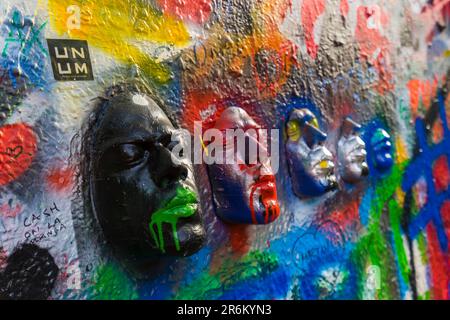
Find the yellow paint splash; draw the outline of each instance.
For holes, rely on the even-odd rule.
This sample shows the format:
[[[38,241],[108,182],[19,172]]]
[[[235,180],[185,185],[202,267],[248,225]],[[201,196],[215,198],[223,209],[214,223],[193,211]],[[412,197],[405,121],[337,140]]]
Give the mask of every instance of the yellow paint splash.
[[[397,152],[397,163],[401,164],[402,163],[403,163],[409,159],[409,157],[406,145],[405,145],[404,141],[399,138],[397,138],[395,142],[395,144]]]
[[[169,81],[171,76],[170,70],[157,62],[136,45],[133,41],[148,42],[165,45],[183,46],[189,41],[189,35],[182,22],[159,12],[148,4],[138,0],[49,0],[48,5],[51,27],[60,35],[67,34],[70,38],[86,40],[92,45],[104,51],[123,63],[136,65],[148,76],[159,83],[165,83]],[[74,12],[68,12],[68,7],[74,5],[80,7],[80,29],[68,30],[67,22]]]
[[[287,123],[287,134],[290,140],[296,142],[301,138],[301,133],[300,126],[297,120],[292,120]]]

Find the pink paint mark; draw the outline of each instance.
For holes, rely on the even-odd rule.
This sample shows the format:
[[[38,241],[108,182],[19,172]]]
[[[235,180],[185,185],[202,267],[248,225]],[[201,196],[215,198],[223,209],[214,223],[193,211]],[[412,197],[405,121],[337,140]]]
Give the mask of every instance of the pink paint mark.
[[[307,1],[303,1],[301,11],[301,22],[304,30],[305,38],[306,45],[308,54],[314,59],[316,59],[318,50],[318,46],[315,42],[314,35],[314,30],[315,24],[320,16],[325,10],[326,0],[309,0]]]
[[[212,10],[211,5],[211,0],[158,0],[159,4],[165,13],[172,15],[180,19],[202,24],[208,20]]]
[[[7,218],[14,218],[18,216],[22,211],[22,207],[20,204],[16,204],[14,208],[10,207],[10,205],[8,204],[4,204],[0,206],[0,215]]]
[[[348,0],[342,0],[340,4],[340,12],[342,16],[347,17],[349,11],[349,7]]]
[[[439,34],[438,30],[438,26],[445,26],[447,25],[446,21],[450,13],[450,0],[436,0],[431,4],[429,3],[424,6],[421,11],[420,18],[421,21],[424,25],[427,32],[426,40],[429,45],[432,42],[435,36]]]

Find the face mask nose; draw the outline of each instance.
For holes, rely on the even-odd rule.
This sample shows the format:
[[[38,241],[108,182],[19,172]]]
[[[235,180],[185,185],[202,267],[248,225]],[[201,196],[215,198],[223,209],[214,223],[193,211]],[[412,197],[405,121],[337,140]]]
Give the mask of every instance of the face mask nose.
[[[186,180],[188,176],[188,169],[183,165],[174,163],[172,159],[171,152],[169,149],[160,144],[156,146],[153,159],[151,159],[150,164],[152,168],[152,175],[154,182],[157,186],[161,188],[165,188],[178,182]]]

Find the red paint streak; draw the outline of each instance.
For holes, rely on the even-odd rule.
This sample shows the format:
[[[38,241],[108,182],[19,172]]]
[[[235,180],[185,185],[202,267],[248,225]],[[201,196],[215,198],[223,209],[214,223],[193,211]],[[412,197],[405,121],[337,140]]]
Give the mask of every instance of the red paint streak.
[[[376,88],[380,93],[384,93],[389,90],[393,89],[392,76],[388,70],[389,48],[389,42],[387,38],[381,35],[380,31],[376,27],[374,28],[369,27],[370,21],[372,21],[380,26],[387,23],[387,19],[379,7],[370,7],[360,6],[357,10],[357,24],[355,32],[355,38],[359,44],[361,59],[368,61],[378,72],[379,79]]]
[[[331,213],[326,219],[334,222],[338,224],[345,229],[346,228],[352,225],[355,221],[359,221],[359,201],[352,201],[347,204],[342,208]]]
[[[37,138],[31,127],[23,123],[18,124],[6,125],[0,129],[0,185],[5,185],[21,176],[30,166],[37,150]]]
[[[450,201],[446,201],[441,208],[441,216],[446,234],[448,240],[449,238],[450,240]],[[446,261],[446,266],[447,284],[447,288],[449,287],[450,277],[450,254],[449,256],[450,248],[450,244],[448,244],[448,247],[446,252],[441,254],[445,255]],[[447,299],[449,299],[450,294],[448,291],[447,294]]]
[[[242,255],[247,254],[250,248],[249,240],[248,227],[247,225],[228,225],[230,241],[233,252]]]
[[[432,299],[437,300],[448,300],[449,298],[448,285],[449,287],[449,276],[450,272],[448,254],[444,253],[441,251],[439,243],[434,225],[430,224],[426,228],[427,235],[428,241],[428,251],[430,263],[432,287],[431,288],[432,295]]]
[[[61,192],[65,192],[71,189],[73,182],[74,172],[72,168],[56,168],[49,173],[47,177],[47,183],[49,187],[52,191]]]
[[[323,216],[319,220],[320,230],[335,244],[342,244],[346,241],[345,234],[354,232],[355,229],[359,229],[360,225],[359,208],[359,201],[348,202],[345,206],[334,211],[330,214],[324,212]]]
[[[188,131],[189,130],[193,135],[194,131],[194,124],[196,121],[207,122],[203,120],[210,118],[214,114],[220,114],[216,111],[221,111],[224,109],[219,102],[219,96],[208,90],[201,91],[194,90],[190,91],[187,91],[184,97],[183,105],[184,105],[182,116],[182,122]],[[203,126],[207,125],[204,122]],[[202,117],[202,112],[204,114]],[[208,113],[211,112],[211,115]]]
[[[157,0],[162,9],[165,13],[170,14],[182,20],[186,20],[200,24],[206,22],[209,18],[212,10],[211,5],[211,0]]]
[[[252,185],[251,189],[250,198],[250,209],[253,223],[258,224],[255,211],[254,204],[254,195],[257,190],[260,190],[261,196],[261,201],[265,209],[264,223],[267,224],[276,220],[279,216],[280,210],[277,198],[277,192],[275,178],[273,175],[266,175],[261,177],[258,181]]]
[[[14,209],[12,208],[7,204],[2,204],[4,205],[0,206],[0,215],[4,217],[10,218],[14,218],[18,216],[22,211],[22,207],[20,204],[16,204],[15,208]]]
[[[318,50],[318,46],[315,42],[314,35],[314,27],[320,15],[322,15],[325,9],[326,0],[310,0],[306,1],[303,1],[301,9],[301,21],[304,31],[305,37],[305,41],[307,49],[308,54],[314,59],[316,59]]]
[[[435,183],[436,191],[439,192],[446,190],[450,182],[450,172],[448,167],[447,158],[446,156],[442,156],[436,160],[433,167],[433,175]]]
[[[445,201],[441,209],[441,216],[446,234],[448,239],[450,239],[450,201]],[[450,243],[447,252],[447,256],[450,249]],[[449,259],[448,255],[447,258],[448,259]],[[450,266],[450,261],[449,264]]]

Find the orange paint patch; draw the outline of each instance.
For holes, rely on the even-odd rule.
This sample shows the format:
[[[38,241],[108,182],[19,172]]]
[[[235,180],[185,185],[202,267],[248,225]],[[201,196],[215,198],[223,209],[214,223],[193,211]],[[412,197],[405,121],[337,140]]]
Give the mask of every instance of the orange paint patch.
[[[196,121],[201,121],[203,126],[208,125],[204,121],[209,118],[213,115],[223,110],[224,108],[219,102],[219,97],[211,91],[188,91],[185,95],[183,103],[184,107],[184,111],[182,114],[182,122],[187,130],[189,130],[193,135],[194,131],[194,125]]]
[[[278,34],[274,34],[273,37],[249,39],[250,43],[242,43],[248,48],[252,50],[248,53],[252,60],[253,73],[257,88],[261,97],[275,97],[281,87],[281,86],[285,84],[289,76],[291,70],[293,66],[298,66],[298,62],[296,58],[297,54],[297,47],[290,42],[284,39]],[[264,66],[274,65],[276,71],[276,75],[275,79],[271,79],[269,70],[258,70],[257,63],[257,55],[262,49],[272,53],[270,60],[265,63]],[[244,61],[245,57],[241,59]]]
[[[69,168],[59,168],[51,170],[47,177],[47,183],[49,187],[52,191],[61,192],[65,192],[69,191],[72,187],[73,183],[73,178],[74,176],[73,169]]]
[[[432,80],[434,81],[414,79],[408,82],[407,86],[409,91],[410,97],[410,102],[413,118],[415,118],[419,115],[418,110],[421,105],[426,111],[430,107],[433,97],[435,97],[438,85],[437,79]]]

